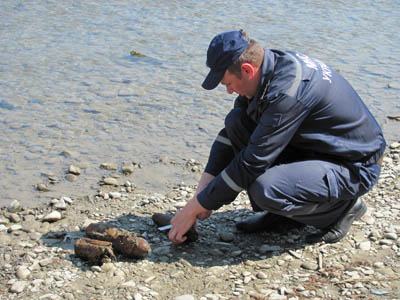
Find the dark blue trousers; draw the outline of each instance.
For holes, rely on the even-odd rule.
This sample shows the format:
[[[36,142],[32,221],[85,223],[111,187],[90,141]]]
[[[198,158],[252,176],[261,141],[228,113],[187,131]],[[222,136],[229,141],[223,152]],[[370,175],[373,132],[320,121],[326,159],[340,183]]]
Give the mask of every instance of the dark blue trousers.
[[[278,158],[272,167],[268,169],[251,184],[247,191],[254,211],[266,211],[291,218],[299,222],[320,228],[324,228],[336,222],[343,212],[348,208],[350,201],[368,192],[377,181],[380,173],[380,167],[377,163],[369,166],[359,163],[351,163],[333,159],[318,153],[317,148],[315,152],[292,148],[289,144]],[[251,134],[256,125],[247,115],[243,109],[235,108],[227,116],[225,122],[225,128],[236,154],[247,145]]]

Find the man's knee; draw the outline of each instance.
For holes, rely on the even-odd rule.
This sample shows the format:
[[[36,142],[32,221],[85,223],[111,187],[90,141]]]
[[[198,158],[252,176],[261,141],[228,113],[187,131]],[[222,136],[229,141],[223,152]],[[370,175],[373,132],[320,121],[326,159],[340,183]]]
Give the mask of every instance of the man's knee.
[[[276,201],[272,191],[273,182],[269,181],[268,176],[263,176],[262,180],[260,177],[253,182],[250,186],[248,190],[249,198],[251,199],[253,208],[254,206],[262,210],[271,210],[274,205],[272,205],[274,201]]]

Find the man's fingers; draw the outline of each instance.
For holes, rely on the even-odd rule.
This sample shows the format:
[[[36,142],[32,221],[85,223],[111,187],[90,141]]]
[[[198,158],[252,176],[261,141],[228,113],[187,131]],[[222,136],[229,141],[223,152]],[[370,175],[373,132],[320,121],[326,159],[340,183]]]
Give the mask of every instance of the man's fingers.
[[[182,243],[188,238],[185,236],[183,236],[173,228],[172,228],[169,233],[169,238],[172,242],[176,244]]]

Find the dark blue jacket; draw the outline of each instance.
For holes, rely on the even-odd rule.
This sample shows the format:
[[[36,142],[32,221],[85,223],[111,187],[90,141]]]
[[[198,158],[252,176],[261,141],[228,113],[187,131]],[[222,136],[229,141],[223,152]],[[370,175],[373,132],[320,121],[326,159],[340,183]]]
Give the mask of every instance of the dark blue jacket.
[[[322,62],[299,53],[273,50],[265,50],[261,80],[255,97],[249,100],[241,96],[237,97],[234,107],[240,107],[247,110],[247,115],[257,124],[246,147],[235,155],[230,144],[224,128],[219,134],[213,145],[205,171],[215,176],[214,180],[197,196],[200,203],[205,209],[214,210],[233,201],[241,190],[247,189],[252,182],[269,168],[288,145],[300,151],[315,153],[317,157],[332,159],[348,164],[359,163],[368,165],[376,163],[384,152],[386,145],[381,128],[366,106],[348,82],[337,72]]]

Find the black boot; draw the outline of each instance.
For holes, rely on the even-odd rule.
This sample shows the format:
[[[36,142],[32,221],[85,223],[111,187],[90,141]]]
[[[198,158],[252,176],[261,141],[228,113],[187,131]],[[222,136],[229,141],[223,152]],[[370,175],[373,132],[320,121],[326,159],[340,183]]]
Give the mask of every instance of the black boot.
[[[349,207],[345,212],[338,220],[337,222],[330,226],[321,233],[317,234],[310,235],[305,239],[309,243],[313,243],[322,241],[328,243],[333,243],[337,242],[343,238],[348,232],[354,220],[360,219],[367,211],[367,206],[361,198],[359,198],[354,200],[350,203]]]
[[[284,232],[294,228],[300,228],[304,226],[304,224],[298,222],[286,217],[271,213],[267,212],[261,215],[259,214],[251,217],[243,221],[236,223],[236,228],[241,231],[249,233],[257,232],[265,230],[269,231],[273,231]]]

